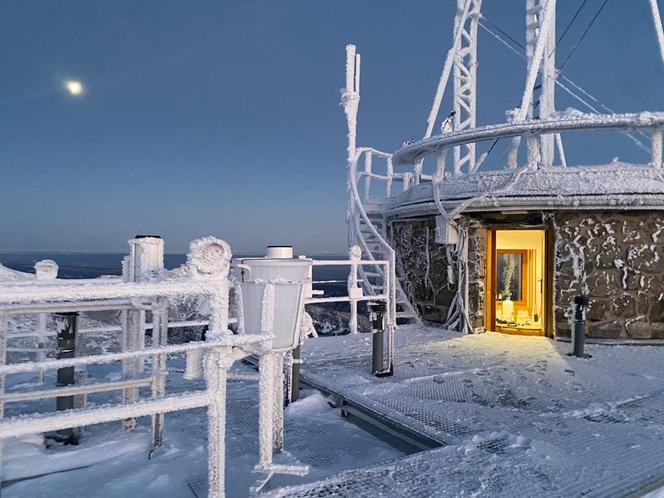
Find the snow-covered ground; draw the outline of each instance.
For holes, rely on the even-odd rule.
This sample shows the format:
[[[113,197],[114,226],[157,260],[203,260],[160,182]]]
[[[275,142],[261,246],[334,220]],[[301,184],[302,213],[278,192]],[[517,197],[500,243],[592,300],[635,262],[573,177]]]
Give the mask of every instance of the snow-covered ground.
[[[207,417],[204,408],[166,415],[165,447],[150,456],[150,420],[141,420],[138,430],[131,432],[122,431],[119,422],[88,427],[79,446],[54,446],[46,449],[42,435],[37,435],[7,441],[4,451],[4,482],[3,496],[12,497],[93,497],[139,496],[144,497],[207,497],[207,451],[206,447]],[[290,463],[298,461],[311,465],[310,474],[304,478],[277,476],[270,482],[270,487],[311,481],[349,468],[401,457],[403,453],[341,418],[320,393],[311,390],[303,392],[303,398],[286,409],[285,451],[274,458],[276,463]],[[231,381],[228,388],[227,437],[227,496],[240,497],[249,495],[249,488],[259,477],[251,471],[257,460],[257,419],[258,401],[257,384],[253,381]],[[183,360],[174,359],[169,365],[168,390],[173,393],[184,385],[180,372],[184,366]],[[39,411],[54,410],[55,400],[29,405],[12,405],[9,415],[35,409]],[[93,377],[112,377],[116,375],[106,369],[91,371]],[[237,363],[232,370],[247,373],[253,371],[249,367]],[[15,378],[24,388],[36,379]],[[107,395],[97,395],[96,402],[110,401]],[[47,377],[46,384],[53,383],[55,378]]]
[[[490,334],[462,336],[439,330],[404,327],[397,336],[397,366],[394,378],[376,379],[370,375],[370,336],[348,336],[310,341],[304,349],[304,375],[310,380],[339,393],[347,399],[382,414],[408,428],[439,442],[443,447],[407,456],[393,463],[347,472],[316,484],[275,491],[278,496],[325,496],[332,490],[345,489],[351,496],[466,496],[622,496],[654,489],[664,478],[664,347],[587,345],[590,360],[566,356],[570,346],[543,338]]]
[[[365,334],[308,340],[303,350],[305,378],[340,394],[359,405],[381,412],[397,423],[440,444],[440,448],[408,455],[343,419],[320,393],[306,389],[301,400],[286,409],[285,451],[275,459],[281,463],[303,462],[312,466],[307,477],[277,476],[265,491],[276,496],[616,496],[655,489],[664,475],[664,346],[587,346],[591,359],[568,357],[569,345],[542,338],[493,334],[462,336],[434,328],[403,327],[397,335],[397,366],[394,377],[377,379],[370,374],[371,337]],[[194,410],[167,415],[164,448],[149,456],[149,422],[143,420],[136,432],[124,432],[117,423],[88,427],[80,446],[45,448],[40,435],[9,441],[4,450],[5,496],[136,496],[189,497],[206,495],[206,410]],[[246,496],[256,477],[251,470],[257,459],[257,389],[255,381],[229,381],[227,485],[228,497]],[[169,364],[168,388],[170,393],[183,388],[182,360],[175,358]],[[98,378],[113,378],[116,373],[101,367],[90,374]],[[8,405],[8,415],[28,411],[28,405]],[[53,400],[30,406],[37,410],[53,409]],[[17,376],[11,381],[29,386],[35,379]],[[237,363],[234,369],[250,373],[251,368]],[[103,402],[108,395],[101,395],[93,402]]]

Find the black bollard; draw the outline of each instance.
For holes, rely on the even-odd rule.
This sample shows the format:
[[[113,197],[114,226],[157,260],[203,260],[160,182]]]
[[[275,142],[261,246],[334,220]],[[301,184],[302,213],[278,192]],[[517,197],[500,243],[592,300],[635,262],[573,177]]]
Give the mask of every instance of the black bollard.
[[[291,389],[289,402],[294,402],[299,399],[300,379],[300,374],[301,354],[300,345],[298,345],[292,352],[291,384]]]
[[[577,357],[588,358],[591,356],[584,354],[584,348],[586,324],[584,314],[584,309],[589,305],[589,298],[584,295],[579,295],[574,298],[575,308],[575,313],[574,328],[572,336],[572,340],[573,350],[572,354]]]
[[[75,347],[78,324],[78,313],[74,312],[68,313],[59,313],[55,314],[57,330],[57,344],[58,348],[57,359],[75,358]],[[74,385],[75,381],[75,366],[65,367],[57,369],[57,380],[56,385],[59,387]],[[56,431],[56,440],[68,444],[78,444],[79,440],[78,428],[69,428]],[[74,396],[61,396],[56,398],[56,406],[58,411],[69,410],[75,408]]]
[[[372,326],[372,374],[377,375],[384,372],[384,314],[386,311],[386,305],[380,302],[370,304],[370,319]]]

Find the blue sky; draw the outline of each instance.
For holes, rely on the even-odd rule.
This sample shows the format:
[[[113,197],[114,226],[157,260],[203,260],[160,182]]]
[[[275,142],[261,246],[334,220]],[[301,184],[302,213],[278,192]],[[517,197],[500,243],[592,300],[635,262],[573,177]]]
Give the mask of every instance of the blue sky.
[[[52,250],[123,251],[133,233],[159,233],[165,238],[168,252],[184,251],[190,239],[211,233],[229,241],[237,252],[255,252],[269,243],[293,243],[300,252],[345,251],[345,123],[337,91],[343,85],[344,45],[355,41],[363,57],[358,143],[394,151],[406,138],[421,137],[444,55],[450,43],[455,1],[325,1],[321,0],[225,1],[11,1],[0,3],[0,172],[0,250]],[[610,0],[566,67],[564,73],[617,111],[664,110],[663,75],[647,0]],[[506,108],[515,106],[522,92],[525,70],[523,62],[485,33],[480,31],[478,123],[501,121]],[[601,137],[573,143],[567,161],[583,163],[617,156],[634,161],[646,158],[623,137],[603,141]],[[517,39],[524,40],[523,0],[485,0],[483,10],[487,18]],[[590,0],[559,47],[558,61],[566,56],[602,2]],[[580,0],[559,0],[558,34],[580,4]],[[83,97],[73,98],[62,89],[66,78],[80,79],[87,88]],[[558,108],[580,105],[558,93]]]

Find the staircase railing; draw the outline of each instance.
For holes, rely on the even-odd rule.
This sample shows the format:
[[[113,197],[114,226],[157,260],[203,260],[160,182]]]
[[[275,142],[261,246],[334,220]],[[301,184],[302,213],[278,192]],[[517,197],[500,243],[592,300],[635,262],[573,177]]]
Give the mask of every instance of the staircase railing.
[[[390,296],[389,315],[389,326],[396,326],[396,289],[395,256],[394,250],[375,227],[367,214],[358,190],[358,180],[357,167],[359,159],[366,149],[359,149],[349,165],[349,182],[350,195],[349,216],[351,245],[359,245],[369,260],[376,260],[360,230],[360,220],[364,221],[365,226],[369,229],[375,240],[385,253],[389,262],[389,274],[386,275],[382,265],[374,265],[376,272],[381,275],[385,287],[384,292]],[[365,291],[371,295],[377,294],[368,279],[364,267],[359,267],[359,271]]]
[[[362,229],[364,225],[373,237],[371,244],[376,245],[390,263],[389,268],[390,272],[388,276],[380,265],[375,265],[376,272],[382,280],[384,287],[384,294],[389,292],[390,298],[389,318],[392,324],[397,325],[397,304],[401,304],[412,317],[417,318],[417,313],[401,289],[396,276],[396,255],[394,250],[385,238],[385,234],[378,230],[365,209],[365,203],[372,200],[383,201],[393,195],[393,181],[402,181],[404,190],[409,188],[411,173],[395,174],[392,168],[391,155],[372,148],[358,148],[355,155],[349,163],[349,238],[352,245],[358,245],[367,255],[367,259],[376,260]],[[385,181],[386,187],[383,197],[371,196],[371,180]],[[385,175],[374,173],[372,160],[374,156],[385,159],[387,167]],[[371,295],[378,294],[366,274],[365,268],[361,268],[360,273],[363,285],[367,293]],[[358,173],[358,164],[364,155],[364,171]],[[402,294],[404,303],[398,303],[397,293]],[[363,192],[360,196],[359,185],[364,179]]]

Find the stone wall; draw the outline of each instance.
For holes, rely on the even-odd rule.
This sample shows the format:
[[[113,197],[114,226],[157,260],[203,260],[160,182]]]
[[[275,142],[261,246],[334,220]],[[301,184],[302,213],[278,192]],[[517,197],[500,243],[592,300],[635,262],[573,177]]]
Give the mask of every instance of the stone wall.
[[[590,306],[587,313],[587,337],[604,338],[664,339],[664,262],[664,212],[605,212],[601,213],[559,212],[555,214],[555,272],[554,309],[556,336],[569,336],[571,332],[574,296],[584,292],[590,296]]]
[[[445,322],[451,301],[456,292],[456,285],[448,284],[446,246],[435,243],[435,216],[415,220],[401,221],[396,220],[391,222],[391,239],[396,252],[397,275],[401,277],[402,285],[423,319],[441,323]]]
[[[485,319],[485,291],[487,251],[487,229],[484,227],[477,226],[469,228],[468,235],[468,313],[471,326],[475,332],[483,332],[486,330]]]

